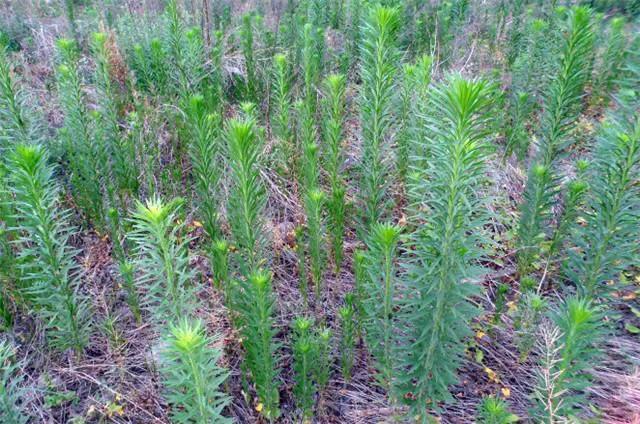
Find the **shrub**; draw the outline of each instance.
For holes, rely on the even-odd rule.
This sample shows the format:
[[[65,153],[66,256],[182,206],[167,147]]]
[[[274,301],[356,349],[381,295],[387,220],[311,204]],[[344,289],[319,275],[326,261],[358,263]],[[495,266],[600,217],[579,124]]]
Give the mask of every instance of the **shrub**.
[[[104,187],[104,178],[109,175],[109,157],[107,151],[100,138],[96,136],[95,127],[92,123],[93,118],[89,112],[79,73],[78,54],[75,44],[71,40],[61,39],[57,41],[57,52],[59,56],[59,64],[56,70],[59,97],[63,113],[65,117],[63,129],[60,134],[65,153],[68,157],[70,172],[70,180],[74,199],[84,214],[86,220],[99,228],[103,227],[105,222],[103,197]]]
[[[364,313],[363,322],[368,346],[376,361],[379,382],[387,391],[391,388],[393,381],[393,373],[396,356],[394,330],[395,326],[394,317],[395,299],[397,287],[397,272],[396,265],[398,244],[402,229],[395,225],[384,223],[377,223],[372,226],[367,246],[366,259],[366,276],[363,290],[364,296],[362,300]]]
[[[325,199],[324,193],[318,189],[314,189],[306,194],[305,199],[305,208],[307,212],[308,246],[308,252],[310,260],[311,279],[315,289],[316,300],[316,304],[319,308],[322,302],[322,278],[326,255],[324,249],[324,228],[322,212]]]
[[[330,329],[322,326],[319,326],[315,335],[317,347],[317,359],[314,371],[315,378],[320,392],[322,392],[326,387],[330,377],[332,356],[331,355],[331,351],[332,343],[331,345],[332,334]]]
[[[586,201],[586,209],[580,215],[586,225],[574,228],[570,244],[576,248],[569,251],[569,259],[565,268],[565,275],[569,281],[576,285],[579,293],[588,297],[604,295],[611,289],[605,282],[617,280],[620,272],[636,263],[638,250],[637,237],[638,211],[640,207],[640,194],[638,184],[640,177],[640,126],[636,109],[640,103],[637,87],[640,80],[639,55],[636,53],[629,62],[627,75],[621,83],[624,89],[617,94],[617,104],[614,110],[610,111],[599,132],[593,155],[593,162],[588,171],[590,188]],[[625,87],[636,87],[629,90]]]
[[[482,213],[483,203],[478,192],[489,156],[488,146],[484,140],[487,135],[487,121],[493,99],[493,87],[483,82],[452,78],[446,83],[432,88],[429,101],[429,114],[427,138],[418,140],[418,144],[428,144],[430,155],[428,169],[416,171],[419,175],[409,192],[417,210],[411,222],[419,228],[410,236],[407,249],[413,254],[407,260],[405,282],[407,286],[400,324],[402,349],[401,366],[397,375],[399,396],[410,401],[412,414],[426,419],[426,404],[453,400],[447,388],[456,381],[456,372],[465,349],[464,338],[471,334],[470,322],[477,309],[468,301],[479,289],[468,281],[481,271],[475,262],[484,255],[482,230],[485,220]]]
[[[164,384],[167,389],[167,400],[172,407],[172,420],[177,423],[230,423],[231,419],[224,417],[221,412],[229,404],[230,400],[221,389],[228,375],[227,371],[218,365],[222,356],[221,350],[210,346],[216,341],[206,336],[202,322],[181,318],[176,325],[169,325],[169,332],[166,338],[166,348],[162,351],[161,364],[161,370]]]
[[[184,237],[184,223],[176,223],[182,203],[180,198],[167,203],[155,196],[143,203],[138,201],[132,215],[133,228],[128,237],[134,244],[134,263],[137,275],[136,284],[144,292],[143,307],[149,311],[153,320],[159,324],[182,317],[193,308],[192,280],[193,272],[189,264],[188,245],[190,240]]]
[[[326,96],[325,101],[324,136],[326,148],[325,159],[325,168],[328,175],[330,190],[327,206],[331,239],[331,248],[336,274],[339,274],[343,258],[346,206],[345,202],[346,184],[340,168],[346,159],[343,150],[343,128],[345,116],[345,76],[333,74],[327,77],[325,81]]]
[[[531,351],[534,347],[537,339],[537,330],[542,322],[547,305],[546,301],[538,294],[530,290],[526,290],[521,298],[514,317],[514,341],[518,349],[520,362],[524,362],[528,357]]]
[[[302,317],[295,319],[293,324],[294,334],[294,338],[292,342],[294,362],[295,378],[296,383],[294,390],[298,407],[302,410],[303,419],[308,420],[313,417],[314,396],[316,392],[316,386],[313,380],[313,369],[316,364],[315,360],[317,356],[316,347],[313,339],[312,330],[312,320]]]
[[[227,207],[228,216],[232,235],[240,257],[240,268],[244,275],[249,275],[257,270],[263,257],[263,250],[264,234],[262,228],[262,214],[266,201],[266,191],[260,177],[261,146],[252,117],[244,120],[232,119],[227,123],[225,135],[232,174],[232,184]]]
[[[489,397],[484,397],[478,408],[478,422],[481,424],[507,424],[519,421],[519,417],[509,412],[506,402],[493,396],[487,396]]]
[[[25,95],[19,86],[13,74],[7,48],[0,42],[0,120],[2,127],[2,132],[0,138],[0,152],[10,149],[12,145],[19,144],[28,144],[32,142],[34,137],[29,119],[29,112],[26,103]]]
[[[20,408],[20,403],[24,395],[24,392],[20,385],[23,379],[21,372],[22,363],[14,360],[14,352],[12,346],[3,339],[0,343],[0,419],[3,423],[10,424],[27,424],[28,418]]]
[[[599,353],[598,346],[602,339],[601,317],[597,309],[586,298],[570,297],[559,306],[551,317],[558,330],[551,330],[542,338],[546,342],[542,347],[541,362],[538,374],[538,382],[533,395],[535,406],[534,416],[542,422],[561,422],[577,414],[579,405],[584,404],[585,391],[591,384],[590,372]]]
[[[129,261],[126,240],[123,240],[123,232],[121,220],[117,210],[113,208],[107,212],[111,241],[112,239],[112,252],[114,259],[118,263],[121,280],[121,284],[126,293],[126,301],[138,324],[142,324],[140,301],[135,284],[134,265]]]
[[[197,202],[196,202],[198,213],[210,242],[221,236],[219,220],[219,207],[217,199],[219,180],[221,173],[218,154],[219,146],[218,136],[219,128],[219,117],[207,112],[205,98],[197,94],[190,97],[188,108],[185,112],[185,120],[189,135],[188,151],[192,166],[191,171],[194,182]]]
[[[552,205],[558,195],[560,184],[556,167],[560,155],[567,145],[572,125],[578,117],[584,85],[589,76],[585,74],[585,67],[591,55],[594,35],[592,28],[590,12],[587,8],[576,7],[571,14],[569,35],[566,39],[558,78],[553,82],[545,99],[545,109],[541,123],[541,130],[537,154],[530,167],[524,194],[524,201],[521,206],[521,216],[518,228],[518,270],[522,276],[530,272],[534,262],[541,252],[541,244],[546,238],[544,225],[552,216]]]
[[[245,82],[245,91],[244,96],[245,100],[254,102],[258,100],[257,97],[258,84],[256,72],[256,66],[254,58],[254,35],[253,26],[254,16],[250,13],[242,15],[242,24],[240,32],[240,41],[242,53],[244,57],[245,73],[246,71]]]
[[[341,356],[340,361],[342,375],[346,382],[350,381],[354,364],[355,356],[356,331],[355,314],[355,308],[353,300],[353,295],[351,295],[345,305],[339,309],[338,314],[340,321],[340,327],[341,331],[340,338],[340,349],[339,349]]]
[[[121,197],[120,203],[122,208],[126,206],[122,197],[125,192],[131,195],[137,195],[139,174],[136,168],[137,164],[133,142],[122,134],[120,128],[118,107],[120,101],[117,90],[112,81],[111,48],[107,33],[94,33],[91,40],[91,47],[96,64],[95,79],[97,110],[99,117],[97,121],[96,136],[101,138],[100,142],[108,156],[109,164],[104,169],[115,179],[114,183],[107,176],[106,189],[110,196],[110,202],[114,202],[117,195]]]
[[[602,100],[606,101],[613,90],[616,80],[620,74],[623,67],[627,41],[625,34],[625,21],[623,17],[614,17],[609,23],[607,31],[607,36],[604,42],[604,50],[600,59],[600,65],[596,70],[596,76],[593,84],[592,101],[598,101]]]
[[[245,350],[245,363],[251,374],[256,390],[258,398],[259,410],[264,417],[270,420],[276,419],[280,415],[279,404],[279,385],[278,376],[280,371],[278,365],[280,358],[278,353],[279,345],[275,338],[276,332],[274,325],[274,301],[271,286],[271,275],[267,272],[260,269],[248,276],[247,281],[237,283],[242,289],[242,293],[238,297],[237,307],[242,337],[242,344]]]
[[[363,27],[362,58],[360,74],[362,81],[362,91],[360,100],[363,146],[361,185],[363,214],[362,222],[365,229],[382,219],[385,208],[386,182],[389,164],[385,157],[389,149],[391,129],[394,123],[392,110],[394,105],[393,98],[396,86],[395,79],[399,57],[399,53],[395,45],[399,23],[397,9],[378,6],[372,8]]]
[[[274,56],[274,74],[272,80],[272,99],[271,125],[274,135],[278,141],[277,150],[279,154],[278,160],[282,162],[283,166],[292,174],[290,167],[290,161],[295,154],[294,137],[293,132],[290,127],[291,123],[290,115],[292,110],[291,97],[291,77],[287,57],[283,54],[278,54]]]
[[[69,241],[76,233],[68,222],[70,212],[62,208],[59,201],[60,188],[53,178],[55,168],[48,164],[48,155],[44,149],[37,145],[18,145],[12,155],[8,166],[10,171],[9,178],[11,192],[15,199],[15,228],[19,250],[18,262],[27,300],[35,313],[44,321],[51,345],[61,351],[72,348],[80,353],[88,342],[90,330],[89,307],[87,301],[81,294],[78,287],[82,276],[81,271],[74,259],[77,252],[69,245]]]

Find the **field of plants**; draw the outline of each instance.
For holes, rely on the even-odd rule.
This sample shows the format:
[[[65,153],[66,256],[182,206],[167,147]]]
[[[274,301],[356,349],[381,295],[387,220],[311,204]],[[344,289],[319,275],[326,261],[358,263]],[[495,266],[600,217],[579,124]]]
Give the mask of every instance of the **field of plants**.
[[[589,423],[640,424],[640,0],[242,0],[4,0],[0,6],[0,424],[115,423]]]

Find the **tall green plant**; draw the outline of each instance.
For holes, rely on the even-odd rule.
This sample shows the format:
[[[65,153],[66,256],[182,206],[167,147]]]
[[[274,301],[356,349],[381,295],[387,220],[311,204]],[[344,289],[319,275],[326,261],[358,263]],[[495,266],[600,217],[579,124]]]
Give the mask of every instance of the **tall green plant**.
[[[346,382],[350,381],[354,364],[355,356],[356,331],[355,314],[355,309],[353,295],[351,294],[348,301],[345,302],[345,305],[338,310],[338,314],[340,322],[340,363],[342,375]]]
[[[291,114],[292,110],[291,97],[292,82],[287,57],[283,54],[278,54],[274,56],[274,73],[272,81],[271,125],[274,135],[278,141],[278,145],[277,150],[279,154],[278,160],[282,162],[282,166],[290,172],[291,161],[295,153],[293,137],[293,132],[290,127],[291,123]]]
[[[592,51],[594,36],[589,9],[577,6],[571,13],[569,32],[565,42],[559,74],[546,95],[544,112],[541,122],[541,127],[537,153],[530,167],[524,194],[524,200],[520,208],[521,214],[518,230],[518,270],[523,276],[530,272],[535,261],[541,253],[541,245],[546,238],[545,225],[552,217],[552,206],[558,194],[560,186],[557,164],[562,152],[566,149],[573,124],[578,117],[580,109],[580,102],[588,76],[584,71]]]
[[[276,330],[274,324],[274,301],[271,286],[272,282],[270,274],[262,269],[250,274],[245,281],[237,283],[242,287],[242,294],[238,296],[237,309],[240,314],[239,319],[245,352],[245,363],[250,372],[257,392],[259,409],[262,415],[269,420],[274,420],[280,415],[279,404],[279,367],[280,357],[278,351],[280,346],[276,339]]]
[[[69,223],[70,212],[62,208],[59,200],[60,188],[54,179],[55,168],[48,164],[48,155],[44,149],[37,145],[18,145],[11,157],[9,164],[9,187],[15,199],[15,228],[19,250],[18,262],[21,269],[20,273],[26,296],[30,306],[37,316],[44,321],[51,345],[61,351],[72,348],[79,352],[88,344],[90,330],[89,308],[86,299],[78,289],[82,273],[74,258],[77,252],[70,245],[69,241],[76,233]]]
[[[202,219],[203,227],[210,241],[217,239],[221,234],[219,220],[219,207],[217,199],[219,181],[221,173],[218,154],[219,147],[218,136],[220,123],[217,116],[207,112],[204,95],[196,95],[191,96],[185,115],[185,119],[190,137],[188,149],[192,167],[191,171],[195,184],[195,190],[197,198],[197,208],[200,219]]]
[[[233,183],[229,197],[227,208],[232,235],[240,257],[240,267],[245,276],[257,271],[264,254],[263,248],[264,240],[264,234],[262,228],[262,215],[266,202],[266,190],[260,176],[261,144],[257,135],[253,118],[242,120],[232,119],[227,124],[225,133]]]
[[[182,203],[180,198],[167,203],[155,196],[143,203],[138,201],[132,215],[133,230],[127,235],[134,245],[134,265],[136,269],[136,285],[144,293],[142,306],[150,312],[154,320],[159,324],[182,317],[194,308],[192,280],[193,272],[189,264],[188,247],[189,239],[184,237],[184,223],[177,223]]]
[[[25,394],[20,385],[23,379],[21,367],[24,365],[19,361],[16,361],[14,357],[15,353],[13,347],[4,340],[0,342],[0,419],[3,423],[10,424],[27,424],[28,418],[20,408],[19,404]]]
[[[623,17],[616,17],[610,20],[604,47],[604,51],[601,57],[599,66],[596,70],[596,74],[593,86],[592,100],[597,101],[601,100],[606,101],[613,90],[616,81],[623,67],[627,41],[625,34],[625,21]]]
[[[328,175],[330,190],[327,206],[331,239],[331,250],[336,274],[339,274],[344,254],[344,238],[346,211],[346,182],[341,168],[345,160],[345,155],[343,147],[344,137],[343,130],[345,118],[345,76],[335,74],[327,77],[325,81],[326,96],[325,101],[324,136],[326,149],[325,156],[325,168]]]
[[[422,422],[428,421],[427,406],[453,399],[447,388],[456,381],[456,372],[465,350],[464,339],[471,334],[470,323],[477,311],[469,299],[478,292],[478,287],[469,282],[482,271],[477,262],[484,254],[483,227],[486,221],[482,213],[483,203],[478,191],[485,176],[485,166],[489,159],[489,145],[484,141],[489,132],[487,123],[493,98],[493,87],[482,81],[468,81],[458,78],[453,78],[430,91],[428,125],[430,129],[418,143],[427,144],[431,157],[426,161],[428,167],[421,171],[409,191],[412,204],[417,208],[411,222],[418,228],[410,237],[407,245],[412,257],[407,258],[405,283],[407,287],[401,321],[403,351],[397,379],[400,398],[409,400],[412,415],[418,416]]]
[[[6,152],[7,149],[11,149],[12,145],[19,143],[26,144],[31,143],[33,138],[24,93],[19,86],[13,73],[7,49],[1,42],[0,45],[0,152]]]
[[[245,100],[255,102],[257,101],[258,87],[257,73],[255,60],[254,31],[253,27],[254,17],[250,12],[242,16],[242,25],[240,31],[240,42],[242,53],[244,57],[245,73],[246,71],[245,82],[245,91],[244,95]]]
[[[554,313],[551,319],[558,330],[552,330],[546,335],[542,335],[547,344],[542,346],[541,362],[538,371],[538,381],[533,394],[533,399],[535,404],[534,417],[541,422],[550,423],[560,423],[578,415],[580,405],[584,404],[586,395],[584,390],[591,386],[591,371],[599,354],[599,344],[602,340],[601,317],[597,308],[584,298],[570,296]]]
[[[579,293],[588,297],[604,295],[611,289],[606,283],[610,280],[617,281],[620,272],[637,263],[638,247],[637,238],[640,203],[640,121],[637,112],[640,102],[640,97],[637,88],[640,83],[640,56],[636,52],[634,60],[629,62],[628,75],[621,83],[623,88],[616,97],[617,104],[604,121],[598,135],[589,174],[590,190],[586,201],[587,205],[581,217],[586,225],[574,228],[570,243],[574,248],[569,250],[569,259],[565,268],[565,274],[568,280],[576,285]]]
[[[398,10],[377,5],[371,9],[363,27],[362,60],[360,74],[362,81],[362,91],[360,100],[363,146],[361,186],[363,215],[362,223],[366,229],[384,217],[387,176],[389,172],[389,161],[384,159],[389,151],[391,131],[393,124],[393,98],[396,85],[395,76],[399,59],[399,53],[396,47],[396,40],[399,23]]]
[[[308,252],[310,261],[311,279],[315,289],[316,305],[320,306],[322,302],[322,279],[326,255],[324,248],[324,220],[322,215],[323,207],[325,200],[325,194],[319,189],[313,189],[305,195],[305,207],[307,214],[307,226]]]
[[[312,331],[312,320],[304,317],[298,317],[293,324],[294,333],[293,348],[295,377],[296,383],[294,390],[298,406],[302,411],[303,420],[310,420],[313,416],[314,397],[316,393],[316,387],[313,378],[313,370],[315,366],[316,348],[313,338]]]
[[[100,139],[96,135],[92,117],[88,109],[86,96],[82,86],[79,68],[79,59],[77,50],[73,41],[66,39],[59,39],[56,44],[59,57],[59,64],[56,70],[59,98],[64,116],[64,126],[60,134],[64,150],[69,159],[71,189],[75,200],[85,216],[86,220],[101,228],[104,224],[104,219],[103,180],[109,173],[109,157]]]
[[[99,118],[97,122],[96,135],[101,138],[100,143],[104,148],[108,155],[110,166],[103,168],[108,170],[115,180],[114,183],[107,181],[107,189],[113,202],[115,197],[119,195],[121,206],[125,206],[122,196],[126,193],[130,195],[136,195],[139,188],[136,155],[136,151],[131,139],[125,137],[120,128],[119,105],[119,98],[116,85],[112,82],[112,67],[107,33],[93,33],[91,41],[91,47],[96,64],[95,79],[96,96],[98,107]]]
[[[182,317],[177,324],[169,326],[169,333],[166,337],[166,346],[161,355],[161,372],[164,378],[163,382],[167,390],[167,399],[172,408],[172,421],[178,423],[197,423],[201,424],[216,423],[230,423],[231,419],[222,416],[223,409],[229,404],[230,398],[222,391],[222,386],[228,376],[228,372],[218,364],[222,356],[221,350],[210,345],[215,341],[206,336],[204,325],[199,321],[191,321]]]
[[[393,312],[396,305],[395,300],[397,288],[397,252],[401,229],[395,225],[384,223],[378,223],[371,226],[371,231],[367,244],[368,249],[366,261],[367,278],[365,280],[363,306],[364,313],[363,322],[368,346],[376,361],[379,384],[389,391],[392,387],[396,360],[394,329],[396,325]]]

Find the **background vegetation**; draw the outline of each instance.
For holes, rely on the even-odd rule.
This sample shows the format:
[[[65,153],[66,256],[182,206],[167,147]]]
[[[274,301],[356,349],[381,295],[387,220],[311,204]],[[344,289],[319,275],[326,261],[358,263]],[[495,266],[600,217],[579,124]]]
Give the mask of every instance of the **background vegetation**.
[[[4,423],[294,423],[445,422],[449,423],[576,422],[630,423],[640,420],[640,47],[638,0],[442,0],[287,0],[237,2],[202,0],[11,0],[0,4],[0,421]]]

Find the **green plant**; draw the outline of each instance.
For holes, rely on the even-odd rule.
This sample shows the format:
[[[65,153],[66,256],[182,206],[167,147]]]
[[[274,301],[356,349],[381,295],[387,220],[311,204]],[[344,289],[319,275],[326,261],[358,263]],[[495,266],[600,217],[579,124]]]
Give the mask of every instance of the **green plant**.
[[[86,220],[93,223],[96,227],[100,228],[104,225],[103,180],[108,174],[109,157],[99,137],[96,137],[93,119],[87,107],[87,102],[80,77],[78,52],[73,41],[66,39],[59,39],[56,44],[59,57],[59,64],[56,69],[56,74],[58,86],[58,93],[65,120],[60,135],[64,149],[69,161],[71,188],[75,201],[83,212]]]
[[[614,17],[609,23],[606,40],[604,42],[604,51],[600,60],[600,65],[597,69],[595,80],[593,84],[592,101],[602,101],[606,102],[610,94],[613,90],[615,82],[621,71],[623,66],[627,40],[625,36],[625,21],[623,17]]]
[[[302,413],[303,419],[308,420],[313,417],[314,398],[316,391],[316,386],[313,380],[313,370],[315,366],[316,352],[316,347],[313,339],[312,330],[312,320],[304,317],[299,317],[293,321],[294,337],[292,344],[293,350],[295,377],[296,384],[294,390],[296,397],[296,402]]]
[[[237,282],[242,288],[242,294],[238,297],[237,308],[240,314],[239,319],[242,337],[242,344],[245,349],[245,363],[249,370],[257,392],[259,408],[262,415],[269,420],[275,419],[280,415],[279,404],[279,383],[278,378],[279,370],[278,365],[280,358],[278,353],[279,345],[275,338],[276,332],[274,325],[274,303],[271,286],[271,275],[262,269],[248,275],[247,281]]]
[[[468,282],[483,271],[476,261],[484,255],[484,240],[482,232],[485,221],[482,213],[483,201],[479,196],[478,189],[485,177],[485,165],[489,159],[489,147],[485,140],[489,130],[487,123],[494,97],[494,87],[482,81],[468,81],[453,77],[447,82],[431,88],[428,124],[431,129],[418,143],[429,145],[428,167],[421,170],[410,188],[411,200],[418,208],[412,222],[418,229],[410,236],[407,249],[411,252],[411,257],[407,258],[405,282],[407,287],[400,321],[402,350],[401,365],[397,374],[399,397],[409,400],[412,413],[424,422],[428,420],[427,405],[453,399],[447,388],[456,381],[456,372],[464,352],[464,339],[471,334],[470,323],[477,309],[469,300],[478,291],[478,287]]]
[[[514,316],[514,341],[518,349],[520,362],[524,362],[528,357],[536,342],[537,330],[542,322],[547,305],[546,301],[538,294],[530,290],[526,290],[520,300]]]
[[[389,147],[391,131],[393,124],[393,99],[395,88],[395,76],[400,55],[395,45],[399,23],[397,9],[376,6],[371,9],[363,29],[362,60],[360,74],[362,81],[362,91],[360,100],[363,146],[361,186],[363,215],[362,224],[367,229],[382,218],[385,208],[386,182],[389,164],[385,159]]]
[[[331,344],[332,334],[330,329],[322,326],[316,330],[315,338],[317,347],[317,357],[314,369],[315,378],[318,386],[318,390],[322,393],[326,387],[330,378],[331,364]]]
[[[122,286],[126,293],[126,302],[133,314],[135,319],[138,324],[142,324],[142,319],[140,302],[135,283],[135,268],[134,264],[128,261],[124,261],[119,264],[119,270],[122,280]]]
[[[339,274],[344,254],[344,239],[346,206],[345,201],[346,183],[341,171],[341,167],[345,160],[345,155],[343,149],[343,129],[345,117],[345,76],[333,74],[327,77],[325,81],[326,96],[325,105],[324,136],[326,148],[325,159],[325,168],[329,178],[330,193],[327,205],[329,224],[331,235],[331,247],[336,275]]]
[[[219,116],[223,116],[225,100],[223,59],[225,47],[224,40],[224,33],[221,31],[215,31],[215,43],[211,48],[211,72],[209,76],[209,97],[216,102],[213,108]]]
[[[185,115],[190,140],[188,150],[192,166],[191,171],[194,180],[198,213],[202,221],[203,227],[210,241],[217,239],[221,234],[219,226],[219,206],[216,198],[221,171],[219,163],[218,152],[219,148],[218,144],[219,120],[217,116],[207,112],[204,96],[198,94],[191,96]]]
[[[105,184],[111,202],[114,202],[116,195],[120,196],[121,207],[125,209],[125,200],[121,197],[126,193],[136,196],[138,189],[138,178],[137,163],[135,155],[135,148],[129,139],[122,134],[120,128],[118,107],[119,101],[117,90],[112,81],[112,66],[110,62],[111,54],[108,37],[106,33],[93,33],[91,40],[91,47],[96,64],[95,79],[96,96],[98,105],[97,110],[99,117],[96,121],[96,136],[101,138],[99,144],[103,146],[110,164],[102,168],[108,172],[107,176],[114,176],[115,184],[111,182],[109,177],[103,176],[108,179]]]
[[[249,275],[257,270],[263,258],[263,247],[262,214],[266,201],[266,191],[260,176],[261,144],[257,135],[253,119],[249,118],[243,121],[233,119],[228,122],[225,135],[232,174],[233,185],[230,193],[227,207],[228,217],[235,244],[241,257],[240,268],[245,275]]]
[[[256,71],[255,57],[254,48],[254,32],[253,28],[254,18],[253,14],[247,13],[242,16],[242,24],[240,32],[240,40],[241,50],[244,57],[244,62],[246,75],[245,80],[245,89],[244,96],[245,100],[254,102],[258,100],[258,83]]]
[[[524,92],[519,92],[513,94],[509,99],[509,107],[510,119],[507,119],[507,127],[505,131],[506,142],[505,149],[505,158],[514,153],[519,160],[523,160],[526,156],[529,147],[530,137],[527,127],[528,118],[531,117],[534,105],[528,93]]]
[[[142,324],[140,301],[135,284],[134,265],[129,261],[126,240],[123,240],[123,231],[119,214],[115,208],[111,208],[107,214],[107,220],[113,247],[113,255],[118,264],[121,279],[120,283],[126,294],[126,301],[138,324]]]
[[[182,96],[189,101],[187,95],[201,91],[203,91],[206,78],[209,71],[205,66],[208,59],[203,40],[202,34],[199,27],[191,27],[186,30],[184,34],[183,61],[184,72],[186,79],[186,85],[183,89]]]
[[[541,128],[537,154],[530,167],[524,194],[524,201],[521,206],[521,214],[518,230],[518,270],[522,276],[531,272],[534,261],[541,255],[541,245],[546,238],[544,225],[552,216],[552,207],[560,188],[560,182],[557,173],[557,162],[562,152],[566,148],[572,127],[579,114],[584,85],[588,77],[585,73],[585,67],[592,51],[594,36],[589,9],[577,7],[572,10],[570,31],[566,39],[558,78],[553,82],[545,98],[545,109],[541,122]]]
[[[13,322],[13,314],[12,309],[15,298],[20,296],[15,286],[18,271],[15,265],[15,255],[11,243],[13,238],[12,231],[13,200],[6,186],[6,159],[16,144],[29,144],[36,141],[37,136],[33,133],[33,126],[29,120],[30,112],[25,101],[24,94],[18,85],[9,61],[7,48],[0,41],[0,153],[4,157],[0,161],[0,314],[6,327],[10,327]]]
[[[621,83],[623,88],[616,97],[617,104],[614,110],[610,111],[599,132],[589,172],[590,191],[587,197],[585,210],[579,215],[584,221],[584,225],[574,229],[570,244],[576,248],[569,250],[569,259],[564,270],[566,278],[576,286],[579,293],[590,298],[607,294],[612,288],[605,283],[611,280],[616,281],[621,271],[635,263],[638,251],[637,237],[638,209],[640,205],[640,188],[637,183],[640,178],[640,121],[637,110],[640,100],[637,88],[640,78],[639,56],[637,52],[628,65],[628,75]]]
[[[341,331],[340,336],[340,355],[341,372],[345,381],[350,381],[354,364],[355,356],[356,329],[355,318],[355,308],[353,304],[353,299],[350,299],[345,305],[339,309],[338,314],[340,322],[340,327]],[[353,298],[353,294],[349,297]]]
[[[303,28],[302,35],[302,73],[303,79],[302,96],[304,105],[310,116],[314,116],[316,112],[317,102],[316,87],[319,81],[322,70],[322,47],[320,47],[323,39],[321,30],[310,23],[306,23]]]
[[[14,350],[8,342],[2,340],[0,343],[0,419],[3,423],[10,424],[27,424],[28,418],[20,408],[20,403],[24,395],[24,391],[20,386],[23,379],[21,371],[23,364],[14,360]]]
[[[74,259],[76,252],[68,242],[76,233],[69,223],[70,212],[62,208],[59,201],[60,189],[53,176],[55,168],[48,164],[48,155],[44,149],[38,145],[18,145],[10,158],[9,169],[9,187],[14,197],[16,242],[19,249],[18,261],[20,268],[21,284],[24,285],[25,295],[34,312],[44,321],[51,345],[61,351],[72,348],[80,353],[88,342],[90,330],[89,307],[85,298],[78,289],[82,273]]]
[[[415,162],[416,157],[429,157],[428,151],[419,152],[415,150],[417,146],[412,141],[423,136],[424,130],[426,126],[423,118],[427,112],[425,107],[428,103],[429,91],[432,76],[433,56],[423,55],[416,59],[415,65],[405,65],[403,72],[400,100],[400,107],[402,117],[398,134],[396,138],[396,161],[397,175],[401,184],[406,187],[407,181],[407,175],[410,168],[425,166],[425,164]]]
[[[548,249],[549,260],[554,259],[558,256],[578,217],[581,210],[583,210],[584,202],[588,189],[588,185],[583,177],[587,166],[585,161],[579,161],[577,165],[577,175],[568,183],[563,204],[563,209],[557,220],[557,224],[550,241]]]
[[[359,336],[362,330],[362,322],[364,318],[364,312],[363,305],[366,294],[367,269],[366,266],[367,257],[364,250],[360,249],[356,249],[354,252],[352,257],[353,261],[354,283],[354,309],[356,314],[357,332]]]
[[[315,289],[316,301],[318,307],[322,302],[321,298],[322,294],[322,276],[325,266],[324,266],[326,255],[324,249],[324,229],[322,211],[325,200],[325,196],[323,192],[317,188],[307,193],[305,197],[305,208],[307,212],[308,252],[310,261],[311,279]]]
[[[65,12],[71,35],[76,41],[79,41],[79,37],[76,19],[75,16],[75,0],[64,0]]]
[[[278,54],[274,56],[274,74],[272,80],[272,92],[271,125],[274,135],[278,141],[277,151],[281,154],[277,159],[282,162],[283,166],[288,170],[291,165],[289,162],[295,153],[294,140],[293,132],[290,127],[291,123],[290,115],[292,108],[291,99],[292,95],[291,90],[291,77],[287,57],[283,54]]]
[[[482,401],[478,407],[478,423],[483,424],[507,424],[517,422],[519,421],[519,417],[508,410],[508,406],[505,401],[493,396],[483,397]]]
[[[349,19],[346,30],[347,40],[346,65],[345,73],[355,68],[360,64],[360,53],[362,36],[362,9],[364,5],[362,0],[349,0],[346,6]]]
[[[307,101],[297,102],[296,106],[298,111],[299,141],[302,157],[302,159],[299,164],[300,168],[298,171],[300,190],[304,195],[318,188],[319,184],[320,171],[319,154],[319,148],[317,140],[317,132],[315,124],[315,116],[312,108]]]
[[[0,152],[4,152],[11,149],[13,145],[20,143],[27,144],[33,142],[32,126],[29,121],[29,115],[23,91],[20,88],[13,73],[10,61],[9,61],[7,48],[0,42]]]
[[[173,67],[169,72],[174,79],[178,81],[178,87],[183,93],[188,92],[188,79],[183,59],[184,52],[185,38],[184,34],[185,30],[179,8],[176,0],[168,0],[165,7],[165,14],[166,26],[164,35],[166,40],[167,47]],[[158,41],[158,48],[154,53],[158,54],[157,60],[165,57],[162,46],[162,42]],[[170,92],[175,92],[175,87]]]
[[[221,389],[229,373],[218,365],[222,356],[220,349],[211,346],[216,340],[206,336],[205,329],[201,321],[182,318],[174,325],[169,325],[169,333],[166,337],[166,346],[161,353],[161,372],[163,376],[163,382],[167,390],[167,401],[172,407],[172,421],[178,423],[230,423],[231,419],[224,417],[221,413],[231,400]]]
[[[214,284],[218,287],[223,287],[226,289],[228,281],[229,273],[228,254],[229,256],[229,245],[227,241],[221,238],[220,238],[213,241],[212,250],[212,267],[214,278]]]
[[[599,354],[598,346],[602,339],[601,317],[598,310],[586,298],[570,297],[562,303],[552,317],[553,322],[557,329],[554,334],[553,329],[543,338],[547,343],[543,347],[537,385],[533,395],[535,404],[534,417],[542,422],[552,423],[560,422],[576,415],[579,405],[584,405],[585,389],[591,385],[590,371]]]
[[[376,361],[376,367],[379,375],[377,377],[381,386],[388,390],[392,387],[396,354],[394,332],[395,325],[394,318],[394,311],[397,286],[397,271],[396,266],[398,245],[401,234],[401,228],[395,225],[384,223],[376,223],[371,227],[370,234],[367,244],[368,250],[366,254],[366,276],[363,290],[364,296],[362,300],[364,313],[363,321],[368,347]]]
[[[303,225],[298,225],[294,231],[295,239],[295,251],[297,256],[298,278],[300,286],[299,289],[302,294],[305,307],[308,307],[308,277],[306,265],[305,238],[305,233]]]
[[[188,245],[189,239],[184,237],[184,223],[176,223],[183,202],[179,198],[167,203],[155,196],[143,203],[137,200],[135,209],[132,213],[133,230],[127,235],[134,245],[134,265],[136,269],[136,284],[144,293],[142,306],[151,312],[153,320],[160,324],[183,316],[194,307],[191,284],[193,273],[189,264]]]

